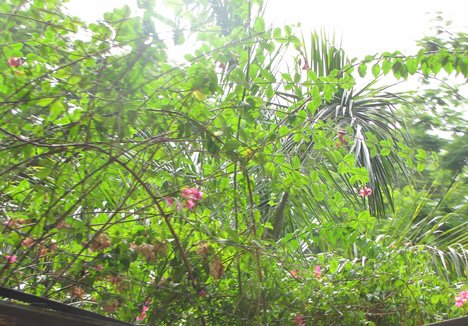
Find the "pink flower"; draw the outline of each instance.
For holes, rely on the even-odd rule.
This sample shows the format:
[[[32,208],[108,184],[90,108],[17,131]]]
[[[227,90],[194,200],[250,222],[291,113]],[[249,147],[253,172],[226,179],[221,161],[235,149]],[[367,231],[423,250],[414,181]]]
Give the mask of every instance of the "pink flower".
[[[362,188],[359,191],[359,195],[362,197],[367,197],[371,195],[372,195],[372,189],[366,186]]]
[[[191,210],[193,210],[195,208],[196,204],[197,203],[193,200],[190,199],[186,201],[185,206],[187,208]]]
[[[11,67],[17,67],[21,65],[22,65],[22,61],[21,58],[16,57],[12,57],[8,59],[8,65]]]
[[[147,318],[146,314],[149,309],[148,305],[144,304],[146,305],[143,305],[142,310],[140,315],[136,317],[137,322],[138,321],[141,321]]]
[[[321,269],[320,265],[316,265],[315,268],[314,274],[316,278],[320,279],[321,277]]]
[[[456,299],[455,306],[459,307],[463,306],[465,302],[462,298],[458,297],[456,297]]]
[[[168,204],[166,205],[172,206],[174,203],[174,198],[170,197],[166,197],[165,200],[165,202]]]
[[[295,323],[300,326],[306,326],[306,324],[303,319],[303,316],[301,315],[296,315],[294,318]]]
[[[17,228],[21,227],[21,223],[20,223],[17,221],[10,218],[2,224],[8,228],[15,229],[19,229]]]
[[[198,293],[198,297],[201,297],[199,298],[204,297],[206,296],[206,291],[203,289],[201,289]]]
[[[183,198],[188,199],[198,201],[202,199],[203,197],[203,191],[202,193],[199,189],[193,188],[184,188],[182,191],[182,197],[185,197]]]
[[[201,200],[203,197],[203,192],[200,191],[200,190],[193,188],[192,189],[193,199],[197,201]]]
[[[34,244],[34,240],[31,238],[27,238],[23,240],[22,239],[21,245],[27,247],[29,247],[33,245]]]
[[[192,188],[185,188],[183,189],[182,190],[182,197],[186,198],[187,199],[192,199]]]
[[[17,260],[17,256],[15,255],[5,255],[6,260],[7,258],[7,262],[8,264],[12,264]]]
[[[468,302],[468,291],[461,291],[460,293],[459,291],[459,296],[455,297],[455,306],[460,307],[464,305],[464,304]]]

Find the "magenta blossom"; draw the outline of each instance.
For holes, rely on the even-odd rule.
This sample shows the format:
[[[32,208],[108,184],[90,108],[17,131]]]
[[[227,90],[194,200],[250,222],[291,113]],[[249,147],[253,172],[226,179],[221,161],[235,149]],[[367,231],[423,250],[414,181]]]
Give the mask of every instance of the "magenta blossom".
[[[461,307],[467,303],[468,301],[468,291],[461,291],[457,297],[455,297],[455,304],[457,307]]]
[[[186,188],[182,189],[182,195],[186,200],[185,204],[184,206],[192,211],[196,206],[197,201],[200,201],[203,197],[203,192],[196,188]]]
[[[200,297],[206,297],[206,295],[207,295],[205,290],[203,289],[201,289],[198,293],[198,297],[202,298]]]
[[[317,279],[320,279],[321,277],[321,269],[320,265],[316,265],[315,267],[314,274]]]
[[[301,315],[296,315],[294,318],[295,323],[300,326],[305,326],[306,324],[303,319],[303,316]]]
[[[172,206],[174,203],[174,198],[170,197],[166,197],[165,199],[164,197],[165,203],[166,201],[167,205]]]
[[[193,210],[195,208],[196,204],[197,203],[193,200],[190,199],[186,201],[185,206],[187,208],[191,210]]]
[[[5,255],[5,257],[7,260],[7,264],[11,265],[11,264],[15,263],[16,259],[17,261],[17,256],[15,255]]]
[[[186,198],[187,199],[192,199],[192,188],[185,188],[183,189],[182,190],[182,197]]]
[[[138,316],[136,318],[137,321],[141,321],[145,319],[146,319],[147,315],[146,314],[149,309],[148,305],[146,304],[144,304],[142,308],[141,314]]]
[[[202,199],[203,197],[203,192],[196,188],[184,188],[182,191],[182,196],[186,199],[188,199],[198,201]]]
[[[16,57],[12,57],[8,59],[8,65],[11,67],[15,67],[13,68],[19,67],[23,63],[21,58]]]
[[[459,294],[460,297],[466,300],[468,300],[468,291],[461,291]]]
[[[366,186],[362,188],[359,191],[359,195],[362,197],[367,197],[371,195],[372,195],[372,189]]]

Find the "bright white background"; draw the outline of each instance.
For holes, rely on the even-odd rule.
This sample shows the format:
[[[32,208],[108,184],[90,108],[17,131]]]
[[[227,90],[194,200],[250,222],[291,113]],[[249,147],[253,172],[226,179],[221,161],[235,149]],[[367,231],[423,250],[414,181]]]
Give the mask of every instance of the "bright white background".
[[[341,39],[343,47],[349,57],[360,57],[378,52],[400,50],[409,53],[416,49],[415,42],[429,32],[430,20],[434,17],[434,13],[440,11],[445,19],[453,20],[453,31],[466,31],[467,23],[468,1],[460,0],[319,0],[268,0],[265,16],[266,20],[276,26],[300,23],[306,39],[310,31],[323,28],[330,33],[335,33],[337,39]],[[136,0],[72,0],[67,5],[72,13],[88,21],[92,21],[101,18],[103,13],[128,3],[131,8],[136,8]]]

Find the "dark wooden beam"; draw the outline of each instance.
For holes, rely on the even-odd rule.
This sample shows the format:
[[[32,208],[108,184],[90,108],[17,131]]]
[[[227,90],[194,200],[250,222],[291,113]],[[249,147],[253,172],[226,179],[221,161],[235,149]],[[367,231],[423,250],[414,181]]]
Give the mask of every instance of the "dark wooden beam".
[[[426,326],[468,326],[468,316],[465,317],[457,318],[439,322],[430,324]]]
[[[123,324],[119,322],[106,321],[99,319],[78,315],[74,315],[56,311],[49,310],[42,308],[0,301],[0,326],[120,326]]]
[[[59,302],[47,299],[8,288],[0,286],[0,296],[10,300],[0,301],[0,326],[36,326],[81,326],[79,325],[88,326],[130,326],[130,324],[120,321],[89,311],[75,307]],[[13,303],[11,301],[26,303],[30,305]]]

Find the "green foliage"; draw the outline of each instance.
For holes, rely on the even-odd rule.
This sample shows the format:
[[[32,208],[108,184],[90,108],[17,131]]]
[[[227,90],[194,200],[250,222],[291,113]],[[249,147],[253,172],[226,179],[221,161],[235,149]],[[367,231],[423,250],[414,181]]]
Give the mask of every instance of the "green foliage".
[[[445,230],[443,243],[435,243],[439,229],[418,216],[422,203],[416,210],[408,200],[426,200],[416,195],[412,174],[424,171],[427,153],[412,147],[396,107],[404,99],[372,83],[356,90],[355,74],[376,78],[391,73],[400,80],[417,73],[430,76],[443,70],[466,77],[466,53],[448,48],[406,56],[397,51],[351,62],[327,35],[314,33],[308,42],[300,40],[291,26],[268,28],[261,16],[263,1],[168,1],[181,17],[176,23],[156,13],[154,1],[138,1],[143,14],[135,16],[126,5],[104,15],[103,20],[88,25],[64,14],[58,1],[8,1],[0,3],[0,111],[0,219],[2,223],[0,280],[3,285],[89,309],[131,322],[140,319],[151,324],[292,324],[299,315],[307,324],[398,324],[416,319],[421,323],[461,315],[453,305],[457,282],[466,281],[466,239],[460,225]],[[197,39],[197,48],[177,64],[166,48],[184,43],[186,39]],[[159,33],[159,22],[175,29],[168,44]],[[455,257],[451,266],[433,257]],[[446,162],[448,168],[460,166],[460,160]],[[321,275],[313,271],[316,265],[321,266]],[[372,195],[359,193],[370,188]]]

